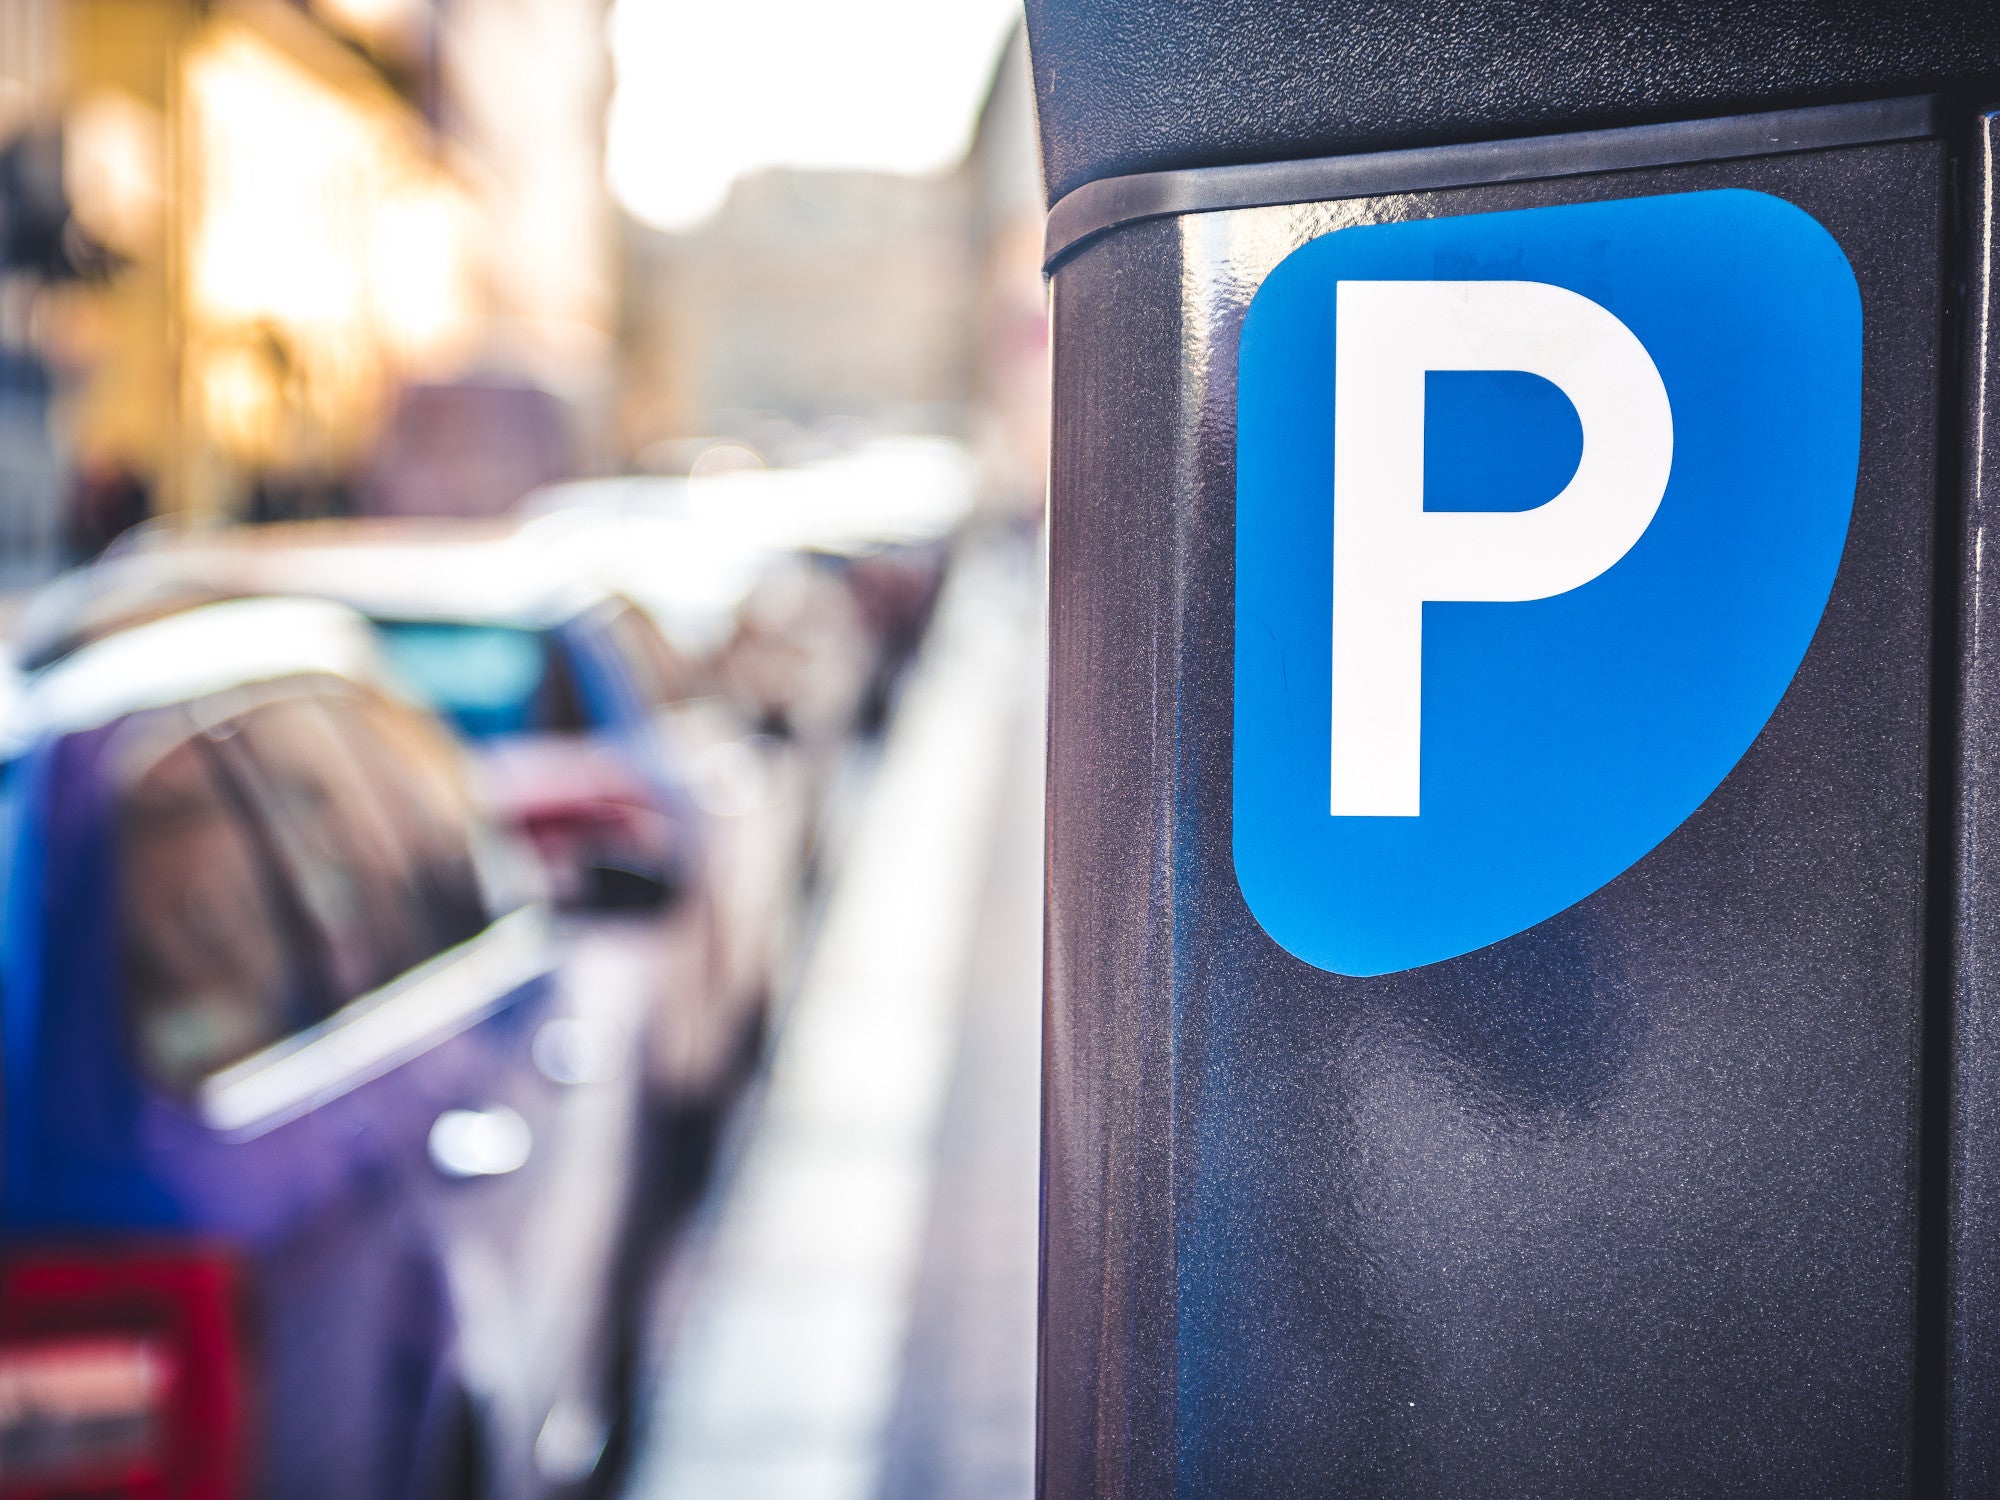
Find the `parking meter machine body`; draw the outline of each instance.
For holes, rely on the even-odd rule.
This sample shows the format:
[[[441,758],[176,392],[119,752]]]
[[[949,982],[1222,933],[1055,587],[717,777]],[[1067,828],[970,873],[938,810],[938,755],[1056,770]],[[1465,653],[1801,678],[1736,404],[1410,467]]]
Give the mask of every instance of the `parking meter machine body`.
[[[1866,17],[1799,5],[1685,3],[1617,17],[1595,6],[1196,7],[1030,0],[1046,174],[1055,371],[1041,1478],[1045,1496],[1872,1496],[2000,1493],[2000,826],[1993,811],[2000,686],[1991,664],[2000,557],[1984,530],[2000,499],[2000,397],[1991,397],[1992,103],[2000,101],[2000,13],[1931,3]]]

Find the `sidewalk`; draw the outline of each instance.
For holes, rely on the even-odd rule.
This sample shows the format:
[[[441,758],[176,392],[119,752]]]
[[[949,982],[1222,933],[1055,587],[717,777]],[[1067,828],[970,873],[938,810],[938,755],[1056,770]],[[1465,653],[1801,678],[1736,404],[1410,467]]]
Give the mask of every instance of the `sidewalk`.
[[[1007,556],[975,552],[956,570],[862,806],[763,1090],[667,1270],[629,1495],[635,1500],[901,1500],[1026,1500],[1032,1478],[1040,861],[1040,637],[1034,603],[1040,580]]]

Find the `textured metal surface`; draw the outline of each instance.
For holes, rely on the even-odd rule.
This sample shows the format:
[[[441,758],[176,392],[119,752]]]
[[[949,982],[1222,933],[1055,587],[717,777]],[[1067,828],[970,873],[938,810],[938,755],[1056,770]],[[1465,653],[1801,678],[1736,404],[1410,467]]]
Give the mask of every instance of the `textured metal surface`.
[[[1938,89],[2000,76],[2000,8],[1985,0],[1652,0],[1431,0],[1420,6],[1365,0],[1252,0],[1170,5],[1158,0],[1026,0],[1050,202],[1096,178],[1164,169],[1293,158],[1638,123]]]
[[[1151,217],[1570,175],[1925,137],[1937,134],[1937,102],[1928,95],[1494,142],[1474,142],[1288,161],[1178,169],[1091,180],[1060,199],[1049,212],[1044,257],[1046,270],[1088,239],[1116,226]]]
[[[2000,743],[2000,533],[2000,346],[1996,346],[1995,175],[1996,118],[1987,115],[1974,136],[1966,219],[1969,256],[1965,341],[1965,503],[1960,594],[1960,862],[1952,1074],[1948,1447],[1953,1493],[1968,1499],[2000,1492],[2000,766],[1994,758]]]
[[[1054,280],[1056,419],[1052,490],[1052,665],[1041,1481],[1047,1496],[1874,1496],[1907,1492],[1912,1456],[1932,569],[1945,148],[1922,142],[1149,222],[1108,233],[1066,262]],[[1465,958],[1368,981],[1313,971],[1272,944],[1242,906],[1229,855],[1235,336],[1261,276],[1299,242],[1343,224],[1725,186],[1760,188],[1800,204],[1840,239],[1861,284],[1866,324],[1863,458],[1848,551],[1818,636],[1789,693],[1744,761],[1693,818],[1624,876],[1544,925]]]
[[[1062,1498],[1173,1493],[1175,1255],[1172,1112],[1177,991],[1177,820],[1181,677],[1192,457],[1182,435],[1178,226],[1158,221],[1122,232],[1079,257],[1058,278],[1051,316],[1057,396],[1051,457],[1049,851],[1045,930],[1048,999],[1044,1025],[1043,1231],[1038,1466],[1043,1494]],[[1227,643],[1212,641],[1206,671],[1227,670]],[[1215,849],[1227,851],[1226,832],[1214,828]],[[1220,787],[1211,806],[1227,809]]]

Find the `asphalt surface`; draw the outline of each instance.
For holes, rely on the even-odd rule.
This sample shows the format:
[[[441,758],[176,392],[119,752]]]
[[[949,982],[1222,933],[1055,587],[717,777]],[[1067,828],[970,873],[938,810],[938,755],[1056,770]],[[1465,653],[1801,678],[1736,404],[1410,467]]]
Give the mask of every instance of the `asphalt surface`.
[[[649,1317],[627,1500],[1020,1500],[1033,1490],[1041,856],[1042,649],[1039,568],[1024,550],[974,552],[955,572],[871,774],[857,792],[819,921],[766,1066],[734,1114],[711,1183],[686,1216],[661,1264]]]

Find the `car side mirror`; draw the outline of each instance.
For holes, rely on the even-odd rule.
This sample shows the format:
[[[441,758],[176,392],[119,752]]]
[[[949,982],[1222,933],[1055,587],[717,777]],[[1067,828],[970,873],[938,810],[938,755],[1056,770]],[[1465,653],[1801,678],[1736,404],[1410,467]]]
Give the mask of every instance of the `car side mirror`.
[[[578,905],[588,912],[616,915],[652,915],[665,913],[677,905],[686,893],[686,882],[675,872],[648,865],[599,860],[585,865],[582,869]]]

